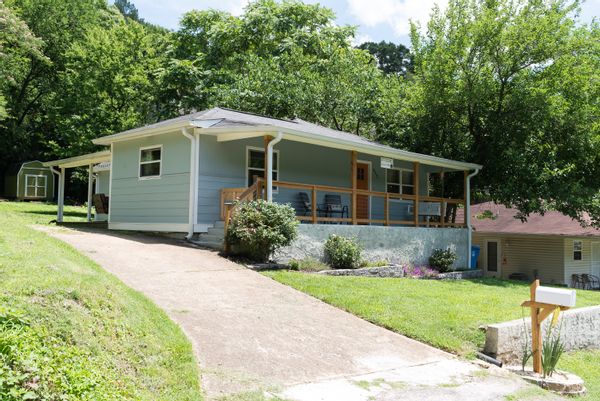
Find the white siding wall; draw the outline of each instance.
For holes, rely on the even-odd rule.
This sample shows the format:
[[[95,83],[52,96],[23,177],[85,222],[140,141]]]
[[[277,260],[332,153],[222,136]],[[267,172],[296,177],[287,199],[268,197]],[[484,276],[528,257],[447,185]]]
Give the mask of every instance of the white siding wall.
[[[570,284],[572,274],[591,274],[591,239],[584,238],[569,237],[564,239],[563,243],[564,249],[565,280],[566,282]],[[583,245],[582,252],[582,260],[574,260],[573,255],[573,242],[577,240],[581,240]],[[600,241],[599,237],[598,241]]]

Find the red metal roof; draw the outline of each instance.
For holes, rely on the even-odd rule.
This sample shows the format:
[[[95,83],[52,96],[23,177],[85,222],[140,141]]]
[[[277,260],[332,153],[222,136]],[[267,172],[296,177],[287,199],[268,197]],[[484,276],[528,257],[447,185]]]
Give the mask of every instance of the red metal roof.
[[[566,216],[559,212],[553,211],[546,212],[544,215],[536,214],[532,214],[528,217],[526,223],[514,217],[518,211],[492,202],[487,202],[471,206],[471,224],[476,232],[485,233],[499,233],[549,235],[578,236],[600,236],[600,229],[596,229],[592,227],[584,227],[578,221]],[[482,218],[482,213],[488,210],[493,214],[494,218]],[[459,216],[456,221],[462,221]]]

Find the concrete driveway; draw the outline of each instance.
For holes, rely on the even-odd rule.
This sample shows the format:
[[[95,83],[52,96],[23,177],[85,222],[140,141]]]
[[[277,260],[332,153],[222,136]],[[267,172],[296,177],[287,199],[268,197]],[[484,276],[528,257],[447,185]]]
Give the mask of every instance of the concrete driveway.
[[[289,400],[341,400],[345,401],[388,400],[503,400],[511,394],[517,399],[555,398],[548,394],[540,393],[514,376],[494,367],[485,368],[374,325],[223,258],[214,252],[193,247],[181,241],[139,234],[122,234],[88,229],[44,228],[49,234],[69,243],[127,284],[150,298],[180,325],[192,342],[201,370],[203,392],[208,400],[231,394],[253,391],[265,391]]]

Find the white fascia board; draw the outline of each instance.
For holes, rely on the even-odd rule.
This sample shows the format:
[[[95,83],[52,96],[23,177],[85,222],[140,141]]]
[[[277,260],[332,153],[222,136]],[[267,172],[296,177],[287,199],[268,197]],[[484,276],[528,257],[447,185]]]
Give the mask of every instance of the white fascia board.
[[[282,128],[271,126],[257,126],[251,127],[229,128],[225,127],[202,129],[200,134],[215,134],[223,139],[218,139],[218,141],[241,139],[248,137],[252,134],[256,136],[281,132],[285,134],[284,139],[338,149],[353,151],[357,151],[361,153],[401,160],[418,162],[428,165],[459,170],[477,170],[482,168],[481,165],[447,159],[391,148],[384,148],[375,144],[361,144],[341,139],[335,139],[301,131]],[[239,135],[240,138],[235,138],[235,134]]]
[[[131,131],[116,134],[93,139],[92,142],[97,145],[109,145],[113,143],[157,135],[169,133],[180,133],[180,128],[193,128],[191,121],[188,120],[153,128],[146,128],[142,127]]]
[[[44,166],[49,167],[53,167],[57,166],[63,168],[69,168],[83,166],[102,162],[110,160],[111,152],[107,150],[108,151],[102,151],[64,159],[56,160],[43,163]]]

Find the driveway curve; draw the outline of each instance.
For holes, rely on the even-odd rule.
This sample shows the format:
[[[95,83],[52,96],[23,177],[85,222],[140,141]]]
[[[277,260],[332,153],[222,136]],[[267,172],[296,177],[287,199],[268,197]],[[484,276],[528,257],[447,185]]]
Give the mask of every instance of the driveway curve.
[[[514,376],[494,367],[485,368],[372,324],[221,257],[216,252],[196,248],[182,241],[149,235],[116,233],[104,230],[55,228],[43,227],[47,233],[73,246],[130,286],[150,298],[180,325],[191,341],[201,370],[203,391],[208,401],[228,395],[253,391],[267,392],[289,400],[307,401],[312,400],[446,400],[502,400],[509,395],[520,399],[519,394],[527,394],[527,399],[556,398],[546,393],[541,393]]]

